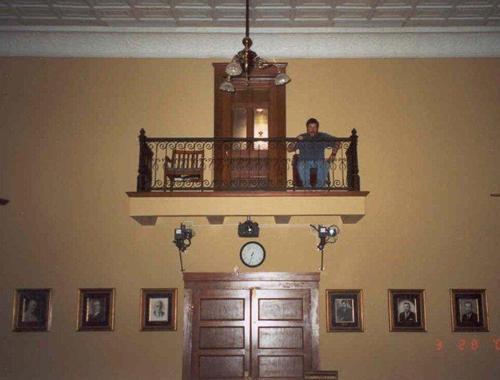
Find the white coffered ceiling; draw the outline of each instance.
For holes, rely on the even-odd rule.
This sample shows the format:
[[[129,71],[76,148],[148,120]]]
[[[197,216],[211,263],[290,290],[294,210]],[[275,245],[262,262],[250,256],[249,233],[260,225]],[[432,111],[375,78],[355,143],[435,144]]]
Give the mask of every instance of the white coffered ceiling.
[[[411,27],[500,26],[500,1],[496,0],[253,0],[251,4],[252,27],[262,27]],[[0,4],[0,25],[100,26],[169,27],[228,27],[241,26],[245,18],[245,0],[3,0]]]
[[[500,56],[500,0],[251,0],[251,36],[254,40],[254,48],[261,56],[290,58],[357,57],[431,57]],[[245,0],[0,0],[0,56],[22,55],[35,56],[180,57],[230,57],[241,48],[245,19]]]

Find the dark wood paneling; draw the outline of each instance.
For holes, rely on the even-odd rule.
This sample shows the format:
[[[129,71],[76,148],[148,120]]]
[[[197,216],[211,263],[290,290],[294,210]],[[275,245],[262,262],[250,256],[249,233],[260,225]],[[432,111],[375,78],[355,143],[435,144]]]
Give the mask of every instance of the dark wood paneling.
[[[243,378],[244,374],[244,356],[200,356],[199,365],[199,369],[200,379],[220,379],[239,378]]]
[[[303,299],[259,299],[258,310],[259,320],[304,320],[303,311]]]
[[[279,348],[283,349],[287,348],[292,349],[303,349],[303,327],[259,327],[258,344],[259,348],[265,348],[269,349],[274,348]]]
[[[199,344],[199,348],[205,349],[234,348],[244,348],[244,327],[200,327]]]
[[[200,320],[205,321],[214,320],[218,320],[222,321],[227,320],[244,320],[245,299],[201,299],[200,304]]]
[[[268,378],[302,378],[304,370],[303,356],[265,356],[263,357],[259,357],[259,378],[263,379]]]

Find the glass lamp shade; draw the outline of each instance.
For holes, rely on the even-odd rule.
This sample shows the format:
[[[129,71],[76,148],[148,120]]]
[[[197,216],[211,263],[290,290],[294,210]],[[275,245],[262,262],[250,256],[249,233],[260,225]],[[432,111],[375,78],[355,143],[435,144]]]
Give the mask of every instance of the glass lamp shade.
[[[274,82],[275,82],[276,85],[284,85],[291,81],[291,78],[285,73],[279,73],[275,78]]]
[[[221,84],[219,88],[219,90],[227,92],[235,92],[235,89],[233,85],[228,80],[224,80]]]
[[[226,74],[230,75],[231,76],[237,76],[241,74],[242,73],[242,69],[241,65],[237,62],[233,61],[226,66],[225,70]]]

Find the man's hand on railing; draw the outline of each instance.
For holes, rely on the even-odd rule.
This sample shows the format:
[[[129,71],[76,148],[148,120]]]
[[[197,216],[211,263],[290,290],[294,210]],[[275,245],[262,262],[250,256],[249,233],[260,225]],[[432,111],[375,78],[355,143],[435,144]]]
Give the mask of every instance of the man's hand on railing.
[[[294,142],[290,142],[287,146],[287,151],[290,152],[295,152],[297,148],[297,144]]]

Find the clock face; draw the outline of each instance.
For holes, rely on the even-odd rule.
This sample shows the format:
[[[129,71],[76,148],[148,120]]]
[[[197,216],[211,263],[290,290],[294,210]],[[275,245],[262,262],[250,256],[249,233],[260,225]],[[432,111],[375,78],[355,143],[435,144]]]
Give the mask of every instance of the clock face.
[[[264,247],[260,244],[256,242],[248,242],[242,246],[240,253],[241,260],[246,266],[251,267],[256,267],[262,264],[265,258],[265,251]]]

